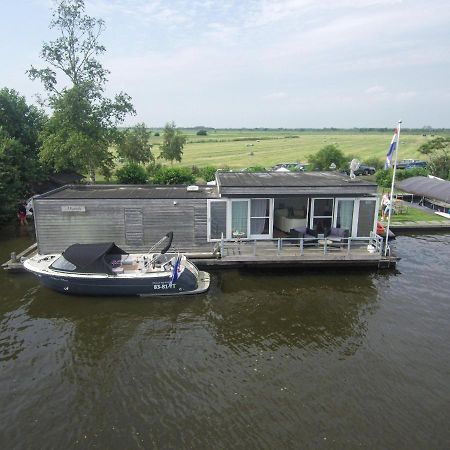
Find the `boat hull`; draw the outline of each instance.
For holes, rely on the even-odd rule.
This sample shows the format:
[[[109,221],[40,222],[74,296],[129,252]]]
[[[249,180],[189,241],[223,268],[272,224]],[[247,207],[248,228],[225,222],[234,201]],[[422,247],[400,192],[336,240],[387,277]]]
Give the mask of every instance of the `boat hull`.
[[[190,294],[196,294],[204,292],[209,288],[209,274],[205,272],[199,272],[198,277],[188,271],[184,271],[175,283],[171,283],[171,276],[155,277],[151,278],[147,277],[130,277],[128,278],[115,276],[93,277],[70,277],[62,275],[34,273],[43,285],[51,289],[64,294],[86,296],[152,296]]]

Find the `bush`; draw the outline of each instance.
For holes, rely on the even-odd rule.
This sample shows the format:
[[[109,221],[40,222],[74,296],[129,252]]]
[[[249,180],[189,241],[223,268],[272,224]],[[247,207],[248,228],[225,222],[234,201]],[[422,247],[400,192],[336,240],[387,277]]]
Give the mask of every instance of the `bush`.
[[[198,175],[206,182],[215,180],[215,174],[217,170],[216,167],[212,166],[206,166],[204,167],[199,169],[199,171]]]
[[[154,135],[156,137],[160,136],[160,133],[159,132],[155,132]]]
[[[374,167],[377,170],[383,169],[384,167],[384,161],[378,158],[373,157],[371,158],[367,158],[364,160],[364,164],[368,166]]]
[[[200,130],[195,134],[198,136],[207,136],[207,131],[205,130]]]
[[[147,173],[144,167],[138,164],[134,163],[129,163],[116,170],[116,175],[117,179],[120,184],[145,184],[147,181]]]
[[[397,168],[396,175],[396,180],[400,181],[404,179],[416,176],[426,176],[430,173],[427,169],[421,168],[416,168],[408,170],[398,170]],[[383,169],[376,172],[376,181],[378,185],[383,187],[390,188],[392,181],[393,169]]]
[[[159,170],[156,170],[152,178],[154,184],[170,185],[185,184],[191,184],[195,183],[195,177],[189,169],[185,167],[160,167]]]
[[[245,169],[245,172],[252,173],[257,173],[266,172],[268,171],[264,168],[266,167],[255,165],[257,166],[252,166]]]

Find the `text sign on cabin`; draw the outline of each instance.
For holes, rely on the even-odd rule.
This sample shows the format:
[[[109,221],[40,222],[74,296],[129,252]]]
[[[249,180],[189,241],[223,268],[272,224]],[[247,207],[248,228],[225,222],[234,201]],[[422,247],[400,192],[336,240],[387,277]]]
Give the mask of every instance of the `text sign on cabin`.
[[[71,205],[63,205],[65,206],[61,206],[61,211],[64,212],[84,212],[86,211],[85,206]]]

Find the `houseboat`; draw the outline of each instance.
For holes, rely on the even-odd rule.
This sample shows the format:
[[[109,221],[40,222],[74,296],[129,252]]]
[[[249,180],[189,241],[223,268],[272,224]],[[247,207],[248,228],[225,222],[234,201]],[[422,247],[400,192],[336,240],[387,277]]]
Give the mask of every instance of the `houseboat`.
[[[345,174],[334,172],[274,172],[254,173],[217,171],[215,185],[184,186],[128,185],[69,185],[35,197],[33,201],[37,242],[39,254],[59,253],[72,244],[105,241],[114,242],[126,251],[136,253],[142,252],[169,228],[174,232],[173,247],[185,253],[215,253],[216,259],[209,264],[277,262],[313,263],[370,261],[373,265],[383,259],[381,245],[376,235],[376,221],[378,210],[377,184],[369,181],[351,178]],[[328,238],[337,229],[345,232],[339,242]],[[309,240],[304,232],[314,230],[314,238]]]

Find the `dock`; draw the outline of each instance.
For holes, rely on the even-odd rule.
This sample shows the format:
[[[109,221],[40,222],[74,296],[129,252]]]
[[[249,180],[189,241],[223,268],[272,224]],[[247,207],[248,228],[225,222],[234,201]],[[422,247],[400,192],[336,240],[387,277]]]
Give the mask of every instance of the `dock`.
[[[28,258],[34,255],[37,251],[37,243],[35,243],[30,246],[18,254],[12,251],[10,259],[6,262],[2,264],[2,268],[9,271],[18,272],[24,271],[23,264],[22,265],[23,260]]]

